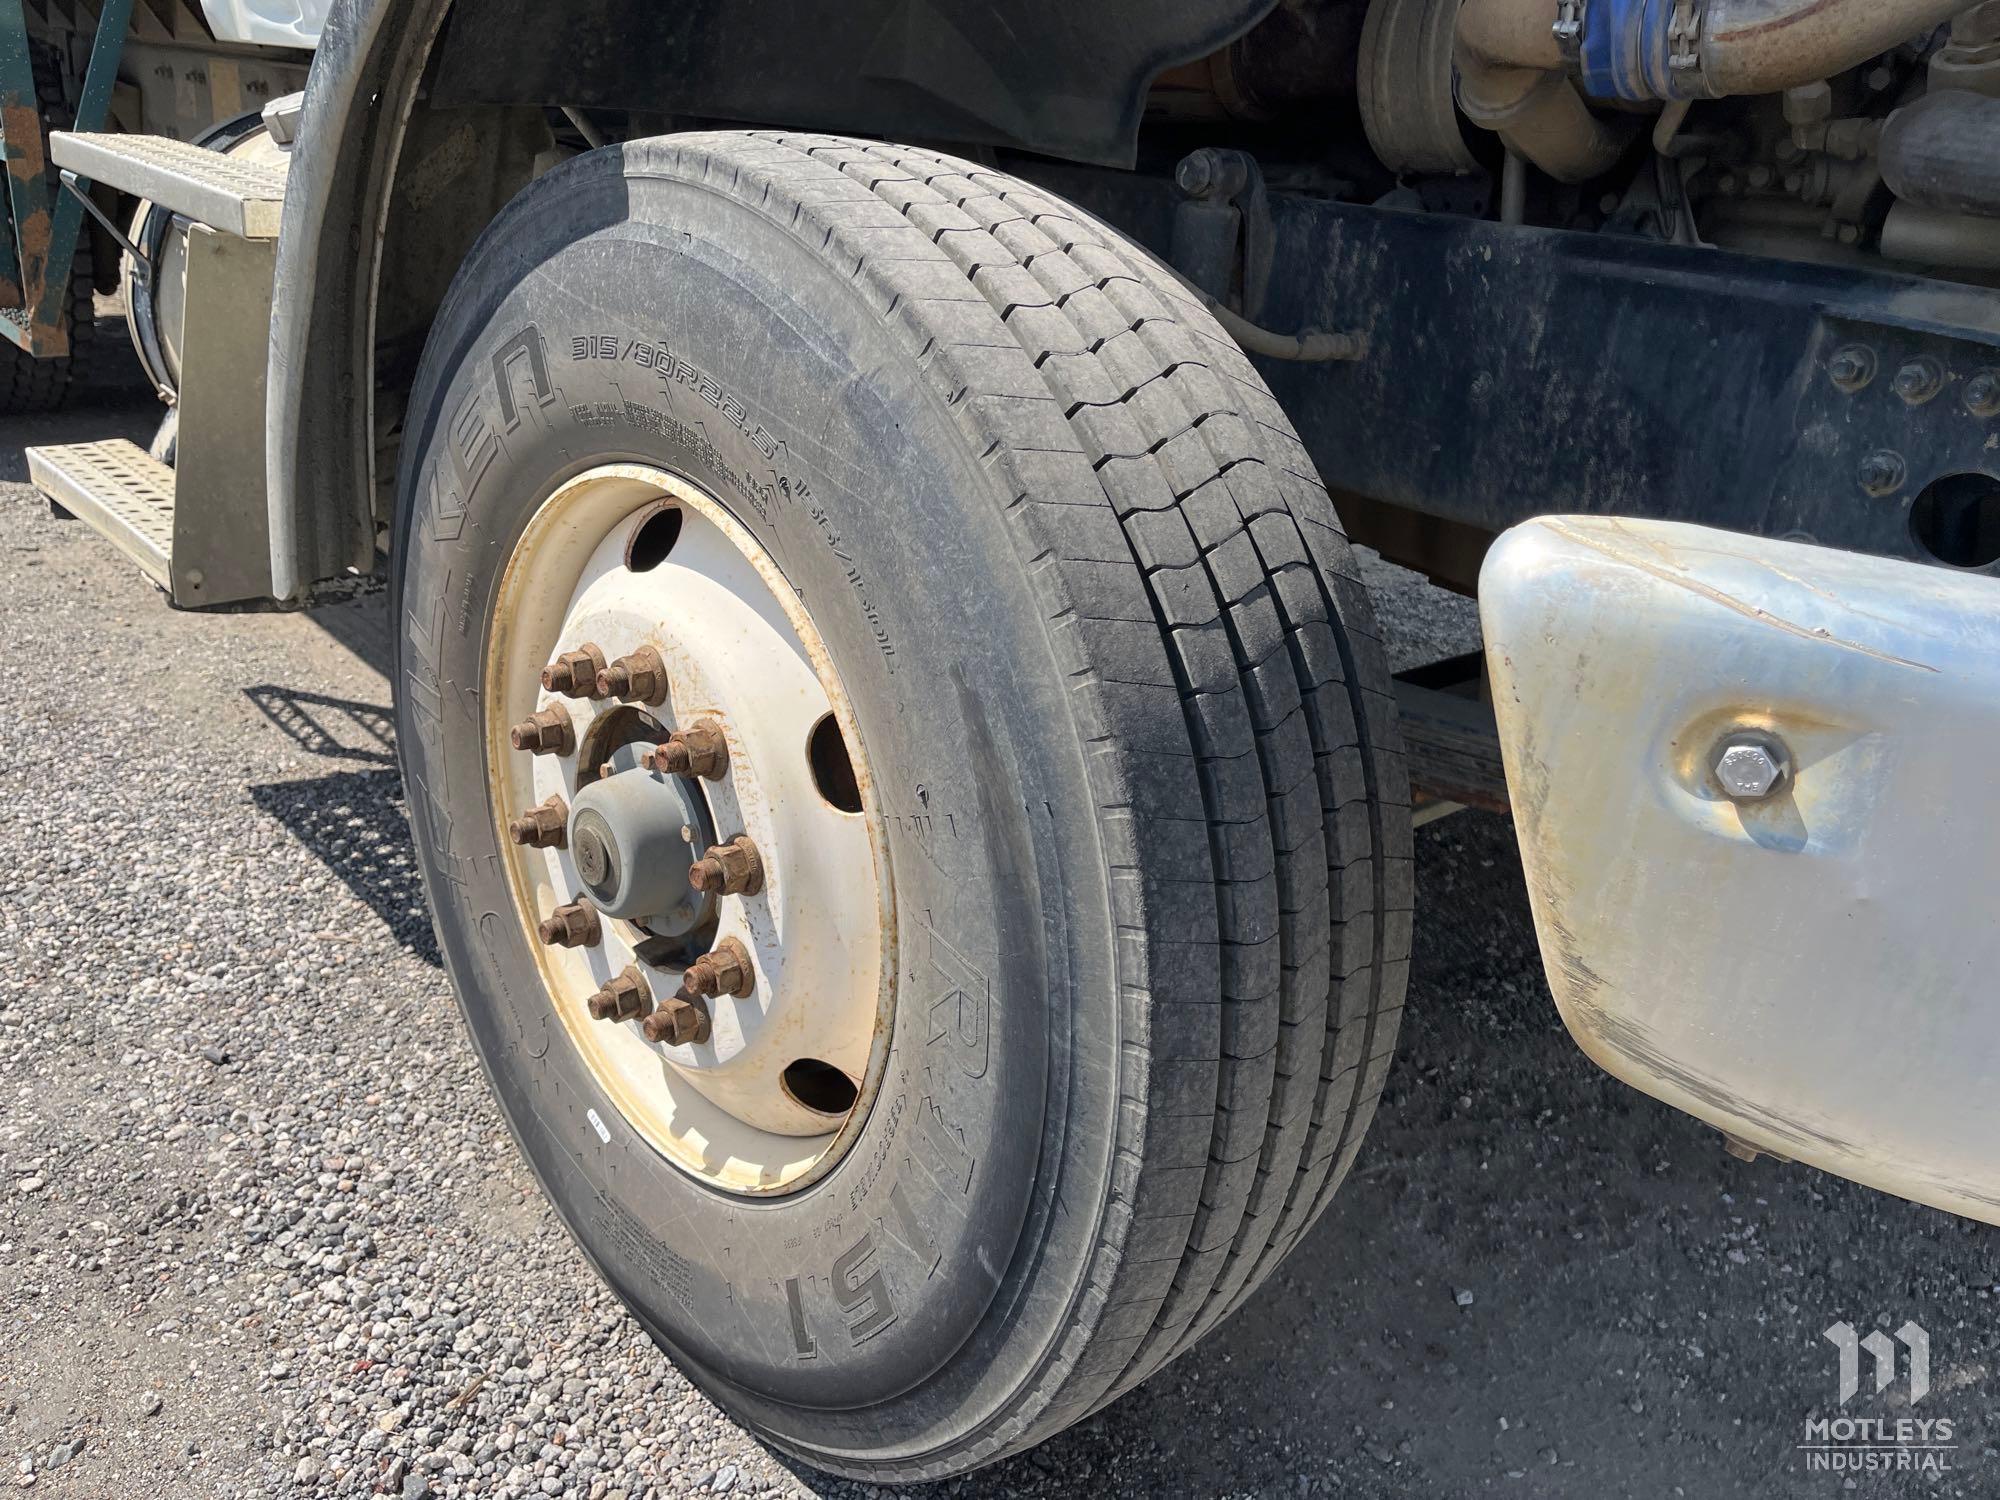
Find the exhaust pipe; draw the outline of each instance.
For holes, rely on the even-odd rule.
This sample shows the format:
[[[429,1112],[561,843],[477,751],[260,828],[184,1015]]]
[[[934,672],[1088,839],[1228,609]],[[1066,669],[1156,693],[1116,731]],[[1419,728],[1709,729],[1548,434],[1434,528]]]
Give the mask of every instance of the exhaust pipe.
[[[1454,57],[1460,109],[1479,126],[1498,134],[1511,153],[1528,160],[1557,181],[1580,184],[1613,167],[1639,129],[1635,119],[1607,120],[1592,113],[1566,73],[1566,61],[1555,35],[1555,0],[1466,0],[1458,16]]]
[[[1461,47],[1457,60],[1459,107],[1476,124],[1499,135],[1510,152],[1532,162],[1555,180],[1573,184],[1588,181],[1613,167],[1637,133],[1638,121],[1630,116],[1616,121],[1593,114],[1568,78],[1559,71],[1540,71],[1495,64]]]

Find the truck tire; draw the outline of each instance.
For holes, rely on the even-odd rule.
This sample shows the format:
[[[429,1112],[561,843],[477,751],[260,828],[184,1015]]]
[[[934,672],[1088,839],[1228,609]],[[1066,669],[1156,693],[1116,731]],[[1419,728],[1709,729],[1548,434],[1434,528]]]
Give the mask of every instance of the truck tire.
[[[468,1030],[523,1153],[589,1260],[683,1368],[746,1427],[820,1468],[884,1483],[943,1477],[1020,1450],[1075,1422],[1179,1353],[1250,1293],[1311,1225],[1355,1157],[1388,1068],[1404,987],[1411,901],[1408,796],[1387,672],[1347,542],[1295,434],[1247,359],[1169,273],[1114,232],[1028,183],[929,151],[810,135],[704,132],[592,151],[534,182],[484,232],[439,312],[410,403],[395,535],[398,737],[422,871]],[[701,944],[740,934],[739,959],[666,958],[663,921],[550,915],[623,839],[668,860],[673,837],[645,832],[668,794],[690,849],[744,827],[765,884],[726,887]],[[838,1033],[823,1137],[787,1122],[809,1102],[766,1021]],[[569,846],[520,849],[521,819],[545,791],[565,797]],[[648,808],[584,852],[586,807]],[[683,740],[707,724],[728,766],[706,781]]]
[[[70,354],[60,358],[37,358],[10,341],[0,341],[0,416],[33,414],[58,410],[65,405],[75,381],[95,366],[89,363],[98,347],[92,247],[94,228],[87,220],[81,225],[73,261],[67,272],[67,314],[70,338]],[[44,148],[50,131],[68,129],[74,114],[63,92],[61,56],[52,48],[36,42],[30,46],[32,70],[37,89]],[[61,197],[52,168],[49,174],[52,199],[58,203]]]
[[[68,313],[71,352],[65,357],[35,357],[11,342],[0,343],[0,416],[23,415],[60,410],[67,402],[74,383],[90,367],[88,363],[98,345],[92,268],[87,240],[78,247],[77,261],[70,273]]]

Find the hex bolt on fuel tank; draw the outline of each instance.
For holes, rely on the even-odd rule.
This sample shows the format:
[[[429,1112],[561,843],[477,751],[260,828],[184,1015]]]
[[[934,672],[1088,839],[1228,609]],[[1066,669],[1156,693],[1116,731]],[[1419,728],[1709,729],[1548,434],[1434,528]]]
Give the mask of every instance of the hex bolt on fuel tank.
[[[607,665],[605,653],[596,644],[586,644],[575,650],[561,653],[554,662],[542,669],[541,682],[544,689],[570,698],[591,699],[599,697],[598,682]]]
[[[1762,1153],[1758,1149],[1734,1135],[1723,1131],[1722,1136],[1725,1153],[1735,1159],[1747,1163],[1754,1163]]]
[[[721,940],[711,952],[695,960],[684,972],[681,993],[685,998],[704,998],[720,994],[742,998],[751,994],[754,986],[754,975],[748,951],[740,940],[730,937]]]
[[[1876,370],[1876,357],[1866,345],[1848,345],[1837,350],[1828,361],[1828,377],[1837,389],[1850,394],[1865,388],[1874,377]]]
[[[1740,802],[1758,801],[1770,796],[1788,772],[1789,756],[1782,745],[1767,737],[1738,734],[1726,737],[1718,746],[1713,759],[1713,769],[1717,781],[1732,800]]]
[[[1857,478],[1863,490],[1871,496],[1884,497],[1902,488],[1907,470],[1901,455],[1892,450],[1882,449],[1866,455],[1861,461],[1857,471]]]
[[[671,1045],[697,1044],[708,1040],[712,1029],[710,1011],[700,998],[682,994],[677,994],[666,999],[644,1020],[643,1031],[649,1041]]]
[[[517,846],[536,848],[564,848],[567,842],[568,805],[560,795],[552,795],[542,803],[510,821],[508,827],[509,839]]]
[[[596,688],[599,696],[656,705],[664,703],[667,693],[667,676],[663,660],[654,648],[647,646],[613,661],[596,677]]]
[[[709,780],[719,780],[726,774],[728,762],[727,741],[721,728],[713,719],[702,719],[687,729],[673,732],[666,741],[643,753],[639,764],[646,769],[665,774],[697,776]]]
[[[576,743],[573,723],[566,707],[559,703],[535,713],[509,730],[509,740],[515,750],[543,754],[567,755],[573,752]]]
[[[646,1017],[651,1000],[651,990],[641,970],[635,965],[629,965],[589,997],[586,1002],[589,1013],[595,1020],[624,1022]]]
[[[721,895],[756,894],[764,884],[764,871],[760,853],[747,835],[739,835],[726,843],[712,846],[703,857],[690,865],[688,879],[694,889],[710,894]]]
[[[1969,379],[1964,388],[1962,397],[1966,410],[1975,417],[1989,418],[2000,414],[2000,372],[1982,371]]]
[[[602,928],[598,913],[588,902],[573,901],[557,907],[537,925],[538,936],[544,944],[567,947],[593,946],[601,940]]]
[[[1920,405],[1932,399],[1942,387],[1944,380],[1944,371],[1937,361],[1927,356],[1921,356],[1903,365],[1892,379],[1892,390],[1907,404],[1913,406]]]

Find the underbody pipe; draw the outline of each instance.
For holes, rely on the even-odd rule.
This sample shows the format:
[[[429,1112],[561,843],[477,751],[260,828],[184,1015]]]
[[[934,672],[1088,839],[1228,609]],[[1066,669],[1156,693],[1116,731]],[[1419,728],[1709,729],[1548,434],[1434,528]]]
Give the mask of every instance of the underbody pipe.
[[[1461,37],[1457,53],[1459,107],[1474,123],[1497,134],[1509,152],[1527,159],[1558,181],[1575,184],[1590,180],[1614,166],[1637,131],[1637,118],[1610,120],[1594,115],[1563,73],[1495,63],[1469,48]]]
[[[1353,361],[1365,358],[1367,351],[1367,337],[1361,333],[1309,331],[1296,335],[1281,334],[1250,322],[1228,308],[1212,295],[1193,289],[1216,320],[1246,352],[1284,361],[1305,362]]]
[[[1677,91],[1692,96],[1722,97],[1774,92],[1834,76],[1930,31],[1966,7],[1966,0],[1710,0],[1697,46],[1699,89]],[[1665,9],[1660,0],[1650,0],[1649,8]]]
[[[1890,115],[1882,132],[1879,149],[1882,178],[1900,201],[1928,209],[2000,217],[2000,99],[1957,89],[1933,92]],[[1988,237],[2000,242],[2000,225],[1987,225]]]
[[[1525,162],[1521,156],[1509,149],[1504,156],[1500,200],[1500,220],[1503,224],[1520,225],[1526,222],[1526,196],[1527,184]]]
[[[1529,160],[1550,176],[1568,184],[1586,181],[1614,167],[1637,127],[1632,122],[1603,120],[1593,115],[1564,71],[1564,61],[1554,37],[1555,0],[1465,0],[1457,21],[1455,54],[1460,108],[1472,122],[1499,135],[1510,154]]]
[[[1244,318],[1173,265],[1163,267],[1208,311],[1245,352],[1279,360],[1295,362],[1321,362],[1354,361],[1367,357],[1369,341],[1365,332],[1328,332],[1311,329],[1296,335],[1278,333]]]
[[[1587,94],[1639,101],[1768,94],[1833,76],[1939,26],[1964,6],[1965,0],[1705,0],[1589,0],[1581,51],[1582,82]],[[1552,8],[1551,0],[1499,0],[1535,8]]]
[[[1925,266],[1944,266],[1959,270],[1986,273],[2000,272],[2000,228],[1991,217],[1962,214],[1900,201],[1890,207],[1881,231],[1880,252],[1887,259]]]
[[[1645,102],[1767,93],[1831,77],[1934,28],[1965,7],[1966,0],[1580,0],[1579,74],[1582,92],[1589,97]],[[1562,72],[1565,62],[1555,39],[1558,0],[1466,0],[1456,29],[1461,51],[1496,67]]]

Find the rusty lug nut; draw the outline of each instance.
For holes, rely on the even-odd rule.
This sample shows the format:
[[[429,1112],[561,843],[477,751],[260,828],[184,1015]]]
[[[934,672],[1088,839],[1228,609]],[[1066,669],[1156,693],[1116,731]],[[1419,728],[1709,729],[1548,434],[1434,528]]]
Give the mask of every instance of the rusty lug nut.
[[[711,719],[703,719],[686,730],[676,731],[664,742],[641,755],[641,764],[647,769],[665,774],[698,776],[710,780],[719,780],[725,775],[728,762],[727,742],[721,727]]]
[[[695,890],[718,895],[754,894],[763,888],[764,876],[761,856],[748,835],[739,835],[727,843],[713,846],[689,867],[689,883]]]
[[[740,940],[732,937],[722,939],[711,952],[695,960],[685,971],[680,994],[686,997],[704,997],[722,994],[744,997],[752,993],[754,977],[748,952]]]
[[[667,998],[646,1019],[643,1026],[644,1034],[649,1041],[671,1045],[697,1044],[708,1040],[712,1030],[709,1009],[700,998],[681,993]]]
[[[667,676],[664,663],[657,650],[648,646],[613,661],[596,677],[597,696],[639,701],[653,705],[663,703],[667,694]]]
[[[628,966],[587,999],[589,1014],[596,1020],[625,1022],[647,1016],[651,1000],[651,991],[640,969],[636,965]]]
[[[599,675],[606,669],[607,659],[602,649],[594,644],[587,644],[575,650],[561,653],[552,664],[544,667],[541,674],[541,682],[544,689],[572,698],[590,699],[599,696],[597,685]]]
[[[538,923],[538,935],[544,944],[568,947],[593,946],[601,939],[601,925],[597,911],[588,902],[572,901],[555,908],[549,917]]]
[[[508,829],[510,839],[516,845],[534,848],[566,848],[568,807],[561,795],[552,795],[541,804],[509,822]]]
[[[566,707],[559,703],[537,712],[510,730],[510,742],[515,750],[543,754],[569,755],[575,748],[574,728]]]

